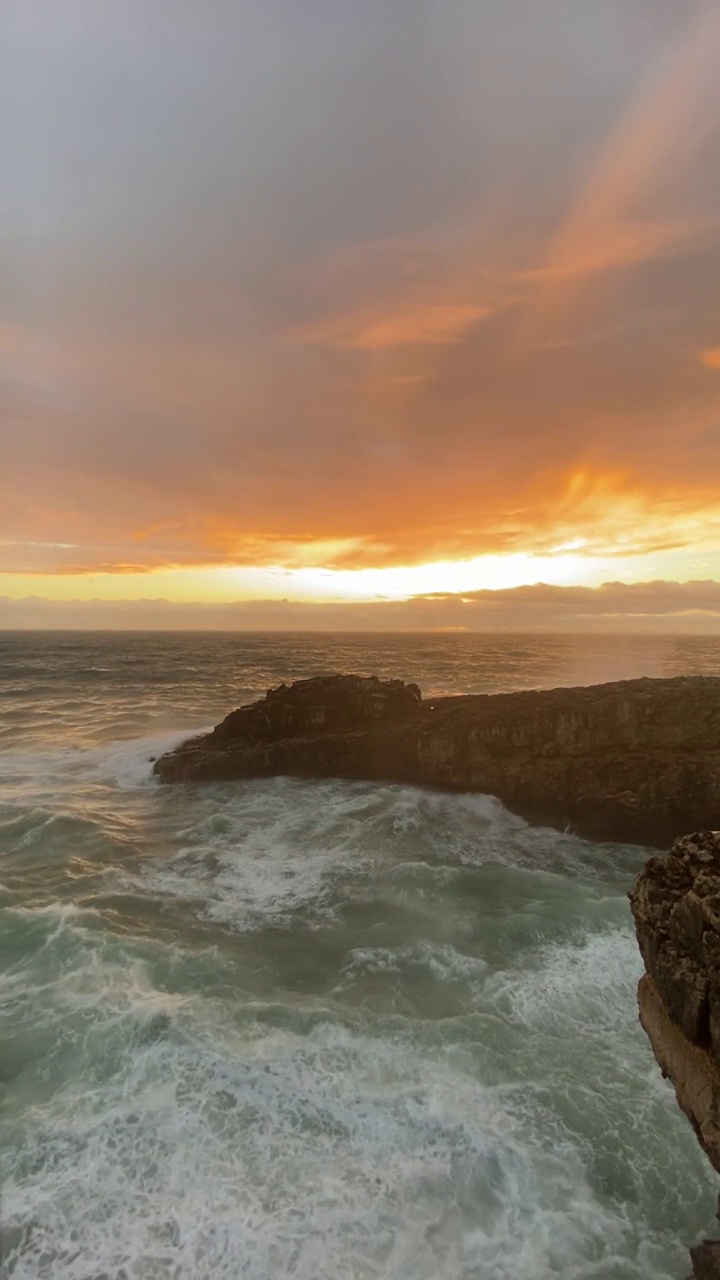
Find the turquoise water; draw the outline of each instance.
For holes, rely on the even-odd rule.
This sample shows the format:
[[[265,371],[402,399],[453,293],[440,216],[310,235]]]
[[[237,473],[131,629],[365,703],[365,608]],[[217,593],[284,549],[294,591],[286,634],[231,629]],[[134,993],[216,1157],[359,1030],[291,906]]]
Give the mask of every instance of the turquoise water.
[[[185,1277],[387,1280],[681,1279],[687,1272],[686,1245],[713,1223],[715,1183],[636,1024],[635,988],[640,968],[625,895],[645,855],[637,848],[594,844],[522,823],[490,796],[453,796],[398,786],[280,780],[206,787],[161,788],[152,778],[151,757],[278,681],[337,669],[405,676],[434,693],[578,683],[625,676],[720,670],[720,645],[712,640],[577,640],[566,638],[0,635],[0,1058],[2,1237],[6,1274],[18,1280],[178,1280]]]

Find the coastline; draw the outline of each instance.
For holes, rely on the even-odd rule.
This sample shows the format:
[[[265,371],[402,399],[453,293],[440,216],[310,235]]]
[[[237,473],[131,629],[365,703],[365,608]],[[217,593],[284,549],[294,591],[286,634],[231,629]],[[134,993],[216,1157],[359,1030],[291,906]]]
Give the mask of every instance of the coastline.
[[[720,677],[700,676],[630,680],[594,686],[424,699],[416,685],[348,674],[299,681],[267,692],[265,698],[230,713],[211,733],[190,739],[155,762],[154,771],[164,783],[197,782],[278,776],[324,777],[410,783],[448,791],[479,792],[495,795],[513,812],[531,822],[576,832],[589,838],[667,848],[686,831],[720,827]]]

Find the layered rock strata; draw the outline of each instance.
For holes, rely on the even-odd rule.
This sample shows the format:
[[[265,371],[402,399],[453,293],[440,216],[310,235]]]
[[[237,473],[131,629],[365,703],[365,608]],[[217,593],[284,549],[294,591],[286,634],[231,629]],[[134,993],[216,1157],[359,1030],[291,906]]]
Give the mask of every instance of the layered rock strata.
[[[667,848],[676,836],[690,829],[720,826],[720,678],[695,677],[660,680],[644,679],[588,687],[423,700],[417,685],[347,675],[305,680],[269,691],[264,699],[233,712],[210,733],[188,741],[156,762],[155,771],[164,782],[242,779],[286,775],[391,781],[494,794],[522,817],[597,838],[645,843]]]
[[[678,839],[667,856],[651,858],[636,882],[630,898],[638,941],[646,969],[638,990],[640,1018],[663,1074],[673,1082],[678,1104],[690,1121],[700,1144],[714,1167],[720,1173],[720,831],[704,831]],[[720,1280],[720,1242],[710,1239],[690,1250],[697,1280]]]

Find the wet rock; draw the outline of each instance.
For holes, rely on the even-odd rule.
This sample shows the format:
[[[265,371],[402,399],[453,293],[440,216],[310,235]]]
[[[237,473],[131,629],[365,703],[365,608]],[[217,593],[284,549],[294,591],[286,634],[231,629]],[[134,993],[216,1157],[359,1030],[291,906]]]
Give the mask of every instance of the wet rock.
[[[718,909],[720,890],[720,831],[704,831],[678,839],[667,856],[651,858],[636,882],[630,898],[638,941],[648,975],[639,988],[641,1016],[658,999],[670,1024],[681,1032],[691,1046],[708,1054],[720,1070],[720,913]]]
[[[691,1123],[698,1140],[715,1169],[720,1173],[720,910],[720,830],[701,831],[678,839],[665,858],[651,857],[636,882],[630,898],[638,941],[647,971],[638,985],[640,1019],[663,1075],[673,1083],[678,1104]],[[720,1241],[705,1241],[691,1250],[694,1280],[720,1280]]]
[[[690,1250],[694,1271],[688,1280],[720,1280],[720,1242],[707,1240]]]
[[[666,849],[677,835],[694,828],[720,826],[720,677],[628,681],[591,687],[423,700],[416,685],[346,674],[305,680],[269,691],[264,699],[234,711],[210,733],[191,740],[156,761],[153,771],[165,782],[241,779],[285,775],[391,781],[494,794],[522,817],[597,838],[645,843]],[[688,971],[682,992],[692,986],[694,976]],[[700,1016],[701,994],[698,989],[694,1017]]]

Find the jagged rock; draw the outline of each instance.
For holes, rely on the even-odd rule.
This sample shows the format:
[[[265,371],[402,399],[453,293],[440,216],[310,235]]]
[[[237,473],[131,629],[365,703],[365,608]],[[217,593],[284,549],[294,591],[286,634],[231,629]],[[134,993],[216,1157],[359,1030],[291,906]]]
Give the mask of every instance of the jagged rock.
[[[694,1269],[692,1275],[688,1280],[720,1280],[720,1242],[707,1240],[690,1250],[691,1257]]]
[[[663,1073],[673,1081],[679,1105],[691,1121],[700,1142],[714,1166],[720,1173],[720,910],[720,831],[704,831],[679,838],[667,856],[650,858],[631,893],[631,904],[639,946],[647,971],[640,983],[638,994],[641,1021]]]
[[[680,1031],[690,1044],[720,1067],[720,831],[705,831],[679,838],[667,856],[651,858],[636,882],[630,898],[639,946],[648,973],[641,987],[641,1013],[658,998],[669,1022]],[[719,1153],[717,1167],[720,1172],[720,1128],[718,1134]]]
[[[395,680],[383,682],[376,677],[334,676],[309,679],[269,690],[263,700],[230,713],[214,732],[222,741],[247,738],[272,742],[319,733],[344,733],[382,720],[400,724],[417,714],[421,703],[421,694],[418,686]]]
[[[673,1083],[678,1104],[690,1121],[698,1139],[714,1168],[720,1170],[720,831],[702,831],[678,839],[667,856],[650,858],[631,892],[631,904],[639,946],[647,969],[638,987],[640,1019],[663,1075]],[[690,1250],[694,1269],[690,1280],[720,1280],[720,1241],[706,1241]]]
[[[720,826],[720,678],[706,677],[629,681],[590,687],[423,700],[416,684],[340,675],[302,681],[270,691],[261,701],[231,713],[213,732],[187,742],[155,763],[154,770],[164,782],[237,779],[281,775],[394,781],[494,794],[523,817],[599,838],[641,842],[667,848],[677,835],[692,828]],[[681,986],[684,994],[693,981],[690,969]]]

